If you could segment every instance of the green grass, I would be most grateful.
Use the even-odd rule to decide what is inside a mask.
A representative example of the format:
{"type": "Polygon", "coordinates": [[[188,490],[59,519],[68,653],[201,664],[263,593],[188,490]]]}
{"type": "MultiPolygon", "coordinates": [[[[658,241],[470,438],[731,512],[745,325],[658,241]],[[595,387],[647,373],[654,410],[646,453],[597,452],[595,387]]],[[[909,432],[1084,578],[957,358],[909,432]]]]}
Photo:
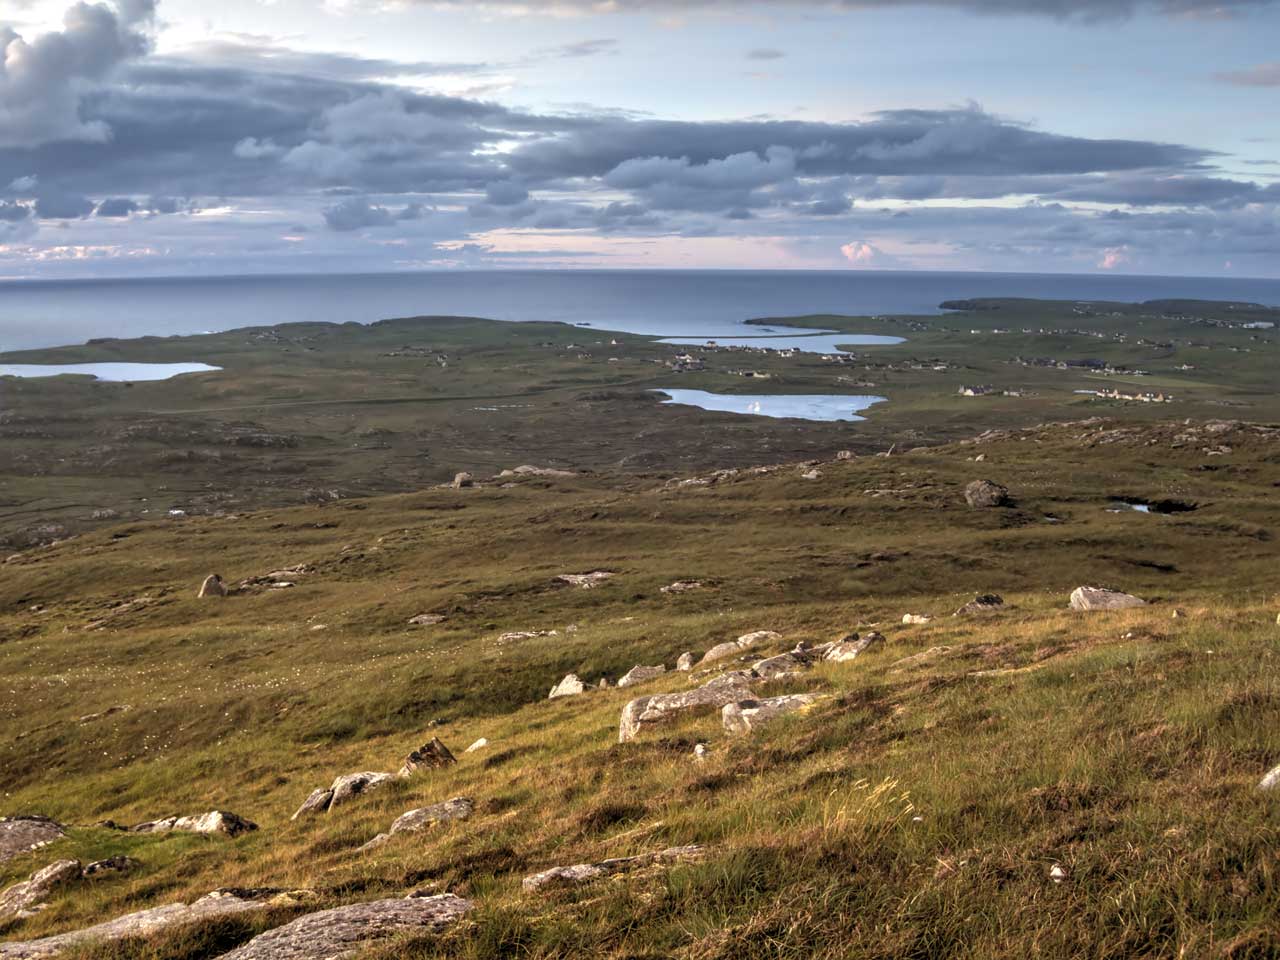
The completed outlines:
{"type": "MultiPolygon", "coordinates": [[[[1247,428],[1185,440],[1181,421],[1144,427],[1113,422],[1045,428],[986,443],[822,464],[815,482],[794,466],[702,487],[669,488],[658,478],[605,474],[457,491],[439,489],[317,506],[107,527],[0,566],[0,813],[43,812],[76,826],[66,841],[0,866],[0,885],[20,880],[53,857],[129,854],[143,863],[137,873],[66,891],[38,916],[0,931],[0,938],[27,939],[233,885],[314,890],[313,908],[430,888],[476,898],[477,913],[450,934],[375,950],[371,957],[796,957],[1268,957],[1280,954],[1280,798],[1254,789],[1280,757],[1280,599],[1275,582],[1280,440],[1247,428]],[[591,681],[766,627],[783,633],[778,650],[875,626],[889,637],[884,649],[764,688],[825,695],[809,713],[784,718],[749,738],[726,738],[715,714],[698,715],[617,745],[618,713],[631,695],[686,688],[687,675],[548,703],[545,693],[570,669],[591,681]],[[320,820],[288,820],[309,791],[350,770],[388,770],[432,735],[443,738],[460,763],[384,788],[320,820]],[[701,843],[708,860],[534,896],[519,881],[542,868],[701,843]],[[218,807],[255,819],[262,829],[238,839],[130,835],[91,826],[105,817],[124,823],[218,807]],[[404,810],[462,794],[477,801],[472,820],[357,851],[404,810]],[[303,561],[316,567],[295,588],[198,602],[194,588],[213,569],[232,581],[303,561]],[[1066,611],[1066,594],[1079,583],[1108,583],[1155,601],[1141,610],[1085,616],[1066,611]],[[977,475],[1009,485],[1018,503],[1011,510],[969,511],[961,491],[977,475]],[[1106,512],[1109,496],[1194,501],[1196,511],[1168,516],[1106,512]],[[976,592],[1003,593],[1008,608],[990,619],[946,616],[976,592]],[[594,591],[553,587],[555,574],[605,568],[618,576],[594,591]],[[659,590],[676,579],[710,579],[714,587],[674,596],[659,590]],[[86,629],[115,604],[144,594],[154,600],[86,629]],[[444,625],[412,629],[405,621],[423,611],[447,614],[444,625]],[[502,632],[556,629],[557,635],[499,644],[502,632]],[[928,626],[901,626],[905,612],[938,614],[928,626]],[[951,651],[899,667],[898,661],[940,646],[951,651]],[[82,724],[79,718],[127,703],[131,709],[82,724]],[[1228,457],[1206,457],[1209,443],[1230,445],[1228,457]],[[700,764],[690,754],[700,740],[713,750],[700,764]],[[489,748],[460,753],[482,735],[489,748]]],[[[77,960],[212,958],[304,907],[173,932],[145,942],[79,950],[77,960]]]]}

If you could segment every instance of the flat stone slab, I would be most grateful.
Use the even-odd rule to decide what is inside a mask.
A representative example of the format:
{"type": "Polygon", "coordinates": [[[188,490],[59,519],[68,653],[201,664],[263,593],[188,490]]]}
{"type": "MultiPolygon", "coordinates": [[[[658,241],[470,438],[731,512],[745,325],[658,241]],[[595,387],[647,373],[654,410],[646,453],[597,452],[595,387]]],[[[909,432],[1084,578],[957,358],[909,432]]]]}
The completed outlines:
{"type": "Polygon", "coordinates": [[[388,833],[380,833],[359,849],[368,850],[384,845],[394,834],[422,831],[436,824],[468,819],[474,811],[474,803],[469,797],[458,797],[422,808],[410,810],[395,820],[388,833]]]}
{"type": "Polygon", "coordinates": [[[0,818],[0,863],[52,843],[65,836],[65,827],[48,817],[32,815],[0,818]]]}
{"type": "Polygon", "coordinates": [[[43,909],[48,899],[60,888],[80,879],[82,870],[81,861],[73,859],[57,861],[36,872],[27,880],[14,885],[0,892],[0,924],[31,916],[43,909]]]}
{"type": "Polygon", "coordinates": [[[659,852],[624,858],[611,859],[596,863],[555,867],[524,878],[521,886],[525,892],[535,892],[547,887],[572,886],[645,867],[662,864],[667,865],[682,862],[691,862],[703,859],[706,854],[705,848],[695,845],[668,848],[659,852]]]}
{"type": "Polygon", "coordinates": [[[1147,605],[1142,599],[1119,591],[1081,586],[1071,593],[1070,602],[1071,609],[1086,612],[1093,611],[1131,609],[1147,605]]]}
{"type": "Polygon", "coordinates": [[[257,824],[235,814],[224,811],[215,810],[204,814],[179,817],[169,817],[136,825],[130,829],[134,833],[147,833],[186,832],[205,834],[222,834],[232,838],[258,829],[257,824]]]}
{"type": "Polygon", "coordinates": [[[475,907],[471,901],[449,894],[431,897],[383,900],[348,905],[307,915],[259,935],[240,947],[222,956],[221,960],[339,960],[353,956],[365,948],[401,935],[440,933],[459,921],[475,907]]]}
{"type": "Polygon", "coordinates": [[[798,694],[758,700],[749,700],[727,704],[722,710],[722,724],[726,732],[732,734],[747,734],[769,721],[786,714],[806,709],[819,701],[818,695],[798,694]]]}
{"type": "Polygon", "coordinates": [[[737,676],[720,678],[696,689],[684,692],[661,694],[638,698],[628,703],[621,713],[619,727],[619,743],[625,743],[635,738],[644,728],[665,722],[677,714],[703,709],[721,709],[725,704],[751,698],[751,694],[745,680],[737,676]]]}

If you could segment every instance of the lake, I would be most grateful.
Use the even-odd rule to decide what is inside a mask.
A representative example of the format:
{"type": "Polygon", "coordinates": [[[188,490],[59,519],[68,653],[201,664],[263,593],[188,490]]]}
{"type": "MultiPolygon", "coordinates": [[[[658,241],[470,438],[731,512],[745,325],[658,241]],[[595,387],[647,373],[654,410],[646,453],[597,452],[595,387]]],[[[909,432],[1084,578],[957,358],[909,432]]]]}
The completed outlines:
{"type": "Polygon", "coordinates": [[[58,364],[0,364],[0,377],[11,376],[25,378],[33,378],[63,375],[87,375],[103,381],[122,382],[161,381],[185,374],[218,371],[220,367],[199,363],[149,363],[103,362],[99,363],[58,364]]]}
{"type": "Polygon", "coordinates": [[[689,389],[663,389],[654,391],[667,397],[662,403],[693,406],[706,410],[775,418],[823,421],[864,421],[856,412],[885,401],[884,397],[849,395],[729,395],[689,389]]]}

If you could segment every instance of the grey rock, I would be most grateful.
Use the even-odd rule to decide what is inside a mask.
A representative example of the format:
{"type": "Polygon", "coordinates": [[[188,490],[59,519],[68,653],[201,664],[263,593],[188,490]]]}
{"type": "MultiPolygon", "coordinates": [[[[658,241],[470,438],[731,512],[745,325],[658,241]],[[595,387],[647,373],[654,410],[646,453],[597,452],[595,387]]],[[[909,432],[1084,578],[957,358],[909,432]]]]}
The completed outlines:
{"type": "Polygon", "coordinates": [[[330,810],[359,796],[396,779],[390,773],[372,772],[367,771],[340,776],[331,784],[332,796],[328,809],[330,810]]]}
{"type": "Polygon", "coordinates": [[[750,690],[745,679],[746,675],[741,673],[731,676],[721,677],[701,687],[685,692],[660,694],[638,698],[628,703],[622,710],[619,727],[619,743],[626,743],[633,739],[645,728],[666,722],[676,715],[694,711],[723,708],[724,704],[750,698],[750,690]]]}
{"type": "Polygon", "coordinates": [[[800,673],[809,668],[813,658],[804,653],[795,651],[760,660],[753,664],[751,670],[758,677],[767,680],[773,680],[800,673]]]}
{"type": "Polygon", "coordinates": [[[453,489],[459,489],[468,488],[474,486],[474,480],[472,474],[465,472],[458,472],[455,476],[451,484],[453,489]]]}
{"type": "Polygon", "coordinates": [[[221,597],[225,597],[228,592],[223,580],[218,574],[211,574],[203,581],[198,593],[198,598],[221,597]]]}
{"type": "Polygon", "coordinates": [[[470,798],[458,797],[440,803],[409,811],[395,820],[390,829],[391,834],[406,832],[417,832],[435,824],[468,819],[474,811],[474,803],[470,798]]]}
{"type": "Polygon", "coordinates": [[[743,734],[750,733],[759,726],[777,717],[809,707],[819,699],[816,695],[798,694],[758,700],[747,700],[725,705],[722,710],[722,723],[726,732],[732,734],[743,734]]]}
{"type": "Polygon", "coordinates": [[[60,888],[80,879],[82,867],[79,860],[67,859],[57,861],[39,870],[27,880],[14,885],[0,892],[0,924],[32,916],[46,905],[46,901],[60,888]]]}
{"type": "Polygon", "coordinates": [[[421,614],[412,618],[408,621],[409,625],[418,626],[428,626],[437,625],[446,621],[447,618],[443,615],[437,614],[421,614]]]}
{"type": "Polygon", "coordinates": [[[0,865],[12,858],[52,843],[65,836],[65,827],[50,818],[36,815],[0,817],[0,865]]]}
{"type": "Polygon", "coordinates": [[[525,892],[535,892],[548,887],[572,886],[654,865],[668,865],[683,862],[693,862],[705,858],[705,848],[695,845],[668,848],[659,852],[631,857],[606,860],[598,863],[556,867],[524,878],[521,885],[525,892]]]}
{"type": "Polygon", "coordinates": [[[1071,609],[1078,611],[1120,610],[1146,606],[1145,601],[1131,595],[1111,590],[1081,586],[1071,593],[1070,600],[1071,609]]]}
{"type": "Polygon", "coordinates": [[[318,788],[312,792],[304,802],[292,816],[290,820],[296,820],[302,817],[327,812],[333,797],[332,789],[318,788]]]}
{"type": "Polygon", "coordinates": [[[635,666],[617,681],[617,687],[623,688],[638,684],[658,677],[666,673],[665,665],[655,666],[635,666]]]}
{"type": "Polygon", "coordinates": [[[170,817],[138,824],[131,828],[132,833],[164,833],[173,831],[206,834],[221,834],[232,837],[259,829],[256,824],[233,813],[215,810],[204,814],[179,817],[170,817]]]}
{"type": "Polygon", "coordinates": [[[988,480],[975,480],[967,485],[965,489],[965,498],[968,505],[972,508],[991,508],[1008,506],[1012,502],[1007,488],[1001,485],[988,480]]]}
{"type": "Polygon", "coordinates": [[[481,737],[472,743],[469,747],[464,750],[464,754],[467,754],[475,752],[488,746],[489,742],[487,738],[481,737]]]}
{"type": "Polygon", "coordinates": [[[402,935],[442,932],[462,919],[474,906],[471,901],[449,894],[435,896],[385,900],[352,904],[310,914],[259,935],[240,947],[222,956],[221,960],[341,960],[355,955],[368,947],[402,935]]]}
{"type": "Polygon", "coordinates": [[[884,644],[885,638],[880,633],[873,631],[860,638],[856,633],[836,643],[826,653],[823,659],[833,662],[846,662],[856,658],[874,647],[878,647],[884,644]]]}
{"type": "Polygon", "coordinates": [[[431,741],[408,755],[403,762],[397,776],[407,778],[420,771],[442,768],[456,763],[456,759],[439,738],[433,737],[431,741]]]}
{"type": "Polygon", "coordinates": [[[129,914],[87,928],[30,941],[0,943],[0,957],[4,960],[40,960],[55,956],[73,947],[93,942],[108,942],[151,935],[166,929],[209,919],[264,909],[272,903],[281,903],[282,891],[215,891],[190,904],[174,903],[129,914]]]}
{"type": "Polygon", "coordinates": [[[1000,596],[993,594],[978,595],[974,600],[967,603],[957,610],[954,616],[960,617],[965,616],[984,615],[997,612],[1004,606],[1004,601],[1000,596]]]}
{"type": "Polygon", "coordinates": [[[676,670],[682,672],[687,672],[692,670],[694,666],[694,655],[690,652],[686,652],[681,654],[677,660],[676,666],[676,670]]]}
{"type": "Polygon", "coordinates": [[[616,576],[614,572],[602,571],[595,571],[583,574],[561,574],[554,578],[554,582],[575,586],[581,589],[593,589],[616,576]]]}
{"type": "Polygon", "coordinates": [[[738,655],[762,642],[779,640],[782,636],[775,631],[762,630],[748,633],[741,636],[735,640],[716,645],[705,653],[699,663],[701,665],[738,655]]]}
{"type": "Polygon", "coordinates": [[[585,693],[586,686],[576,674],[570,672],[550,691],[548,699],[553,699],[585,693]]]}
{"type": "Polygon", "coordinates": [[[676,594],[688,592],[702,588],[704,585],[703,581],[695,580],[679,580],[660,588],[660,592],[668,594],[676,594]]]}
{"type": "Polygon", "coordinates": [[[1268,772],[1260,782],[1258,788],[1263,791],[1268,791],[1280,788],[1280,764],[1268,772]]]}
{"type": "Polygon", "coordinates": [[[131,872],[140,866],[139,861],[125,855],[117,855],[101,860],[92,862],[83,868],[82,875],[85,879],[101,879],[112,876],[116,876],[131,872]]]}

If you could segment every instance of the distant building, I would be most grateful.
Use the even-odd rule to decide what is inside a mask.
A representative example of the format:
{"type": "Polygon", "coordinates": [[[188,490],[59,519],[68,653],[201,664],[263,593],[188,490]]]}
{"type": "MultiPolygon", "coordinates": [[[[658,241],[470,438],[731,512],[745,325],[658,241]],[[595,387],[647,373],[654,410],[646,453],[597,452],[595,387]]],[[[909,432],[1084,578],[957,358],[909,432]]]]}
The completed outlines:
{"type": "Polygon", "coordinates": [[[994,387],[990,385],[965,385],[960,388],[959,394],[968,397],[975,397],[992,395],[996,392],[994,387]]]}

